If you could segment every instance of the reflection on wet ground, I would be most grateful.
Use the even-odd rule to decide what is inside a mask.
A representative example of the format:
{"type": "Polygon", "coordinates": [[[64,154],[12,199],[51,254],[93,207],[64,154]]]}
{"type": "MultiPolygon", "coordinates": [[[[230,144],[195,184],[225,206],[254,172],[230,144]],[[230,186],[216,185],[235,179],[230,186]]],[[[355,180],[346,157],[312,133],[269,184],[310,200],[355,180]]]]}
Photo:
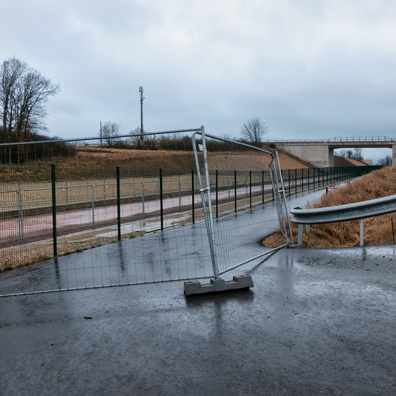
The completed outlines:
{"type": "MultiPolygon", "coordinates": [[[[0,388],[5,395],[33,394],[50,395],[56,394],[217,395],[261,395],[265,394],[318,395],[322,394],[351,395],[396,394],[396,335],[395,331],[396,303],[396,263],[393,256],[394,246],[343,249],[343,255],[337,250],[282,249],[260,264],[252,263],[242,267],[252,275],[255,286],[251,290],[184,298],[182,282],[162,283],[113,288],[12,297],[0,299],[0,388]]],[[[123,257],[125,245],[112,246],[119,251],[111,259],[123,257]]],[[[230,277],[240,269],[225,275],[230,277]]]]}

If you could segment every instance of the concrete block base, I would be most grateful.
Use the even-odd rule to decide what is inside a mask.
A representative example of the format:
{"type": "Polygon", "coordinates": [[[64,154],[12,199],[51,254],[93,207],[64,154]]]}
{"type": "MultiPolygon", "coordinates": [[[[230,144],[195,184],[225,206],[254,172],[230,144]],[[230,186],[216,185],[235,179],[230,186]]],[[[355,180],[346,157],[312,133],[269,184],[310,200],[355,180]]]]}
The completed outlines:
{"type": "Polygon", "coordinates": [[[189,281],[184,283],[184,292],[186,296],[190,295],[210,293],[218,292],[222,292],[230,290],[243,289],[249,288],[254,286],[251,276],[247,275],[241,275],[237,276],[234,276],[232,281],[226,281],[221,278],[215,279],[211,279],[209,284],[203,284],[199,281],[189,281]]]}

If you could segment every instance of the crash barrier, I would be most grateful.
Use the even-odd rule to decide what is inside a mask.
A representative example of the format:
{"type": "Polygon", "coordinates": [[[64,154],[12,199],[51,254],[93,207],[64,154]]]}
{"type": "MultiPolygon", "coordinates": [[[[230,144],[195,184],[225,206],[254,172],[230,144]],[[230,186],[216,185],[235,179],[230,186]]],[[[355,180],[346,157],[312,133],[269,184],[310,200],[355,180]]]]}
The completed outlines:
{"type": "MultiPolygon", "coordinates": [[[[210,250],[201,193],[196,170],[181,171],[136,169],[121,167],[71,167],[45,164],[32,166],[2,166],[0,176],[0,263],[2,270],[30,263],[36,263],[17,270],[0,273],[1,295],[90,288],[205,278],[213,276],[210,250]]],[[[263,253],[259,243],[253,248],[249,245],[248,236],[254,235],[255,242],[264,234],[266,228],[260,215],[265,209],[265,205],[276,200],[276,191],[285,196],[312,189],[320,188],[329,183],[356,177],[373,169],[369,167],[286,170],[271,175],[271,170],[234,170],[230,167],[226,170],[208,169],[214,229],[218,236],[215,245],[220,264],[219,275],[263,253]],[[271,179],[277,178],[279,187],[273,190],[271,179]]],[[[209,153],[213,153],[214,148],[210,138],[208,142],[209,153]]],[[[233,141],[224,150],[232,151],[233,141]]],[[[178,132],[191,134],[192,130],[178,132]]],[[[202,152],[197,156],[202,162],[202,152]]]]}
{"type": "Polygon", "coordinates": [[[312,224],[320,224],[360,219],[360,246],[364,246],[364,219],[394,212],[396,211],[396,195],[375,199],[349,204],[322,208],[310,209],[293,208],[290,213],[295,216],[291,220],[298,225],[298,245],[302,245],[303,232],[304,224],[309,233],[311,223],[312,224]]]}

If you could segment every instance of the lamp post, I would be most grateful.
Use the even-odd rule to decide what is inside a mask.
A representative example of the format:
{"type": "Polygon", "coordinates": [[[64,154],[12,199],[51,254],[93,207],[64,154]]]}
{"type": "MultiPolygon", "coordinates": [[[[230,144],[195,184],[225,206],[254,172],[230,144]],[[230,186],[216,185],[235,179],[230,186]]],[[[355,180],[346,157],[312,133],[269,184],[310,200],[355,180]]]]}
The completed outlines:
{"type": "Polygon", "coordinates": [[[140,139],[142,142],[144,138],[143,119],[143,102],[144,98],[143,93],[143,88],[141,85],[139,88],[140,97],[141,111],[141,120],[140,135],[140,139]]]}

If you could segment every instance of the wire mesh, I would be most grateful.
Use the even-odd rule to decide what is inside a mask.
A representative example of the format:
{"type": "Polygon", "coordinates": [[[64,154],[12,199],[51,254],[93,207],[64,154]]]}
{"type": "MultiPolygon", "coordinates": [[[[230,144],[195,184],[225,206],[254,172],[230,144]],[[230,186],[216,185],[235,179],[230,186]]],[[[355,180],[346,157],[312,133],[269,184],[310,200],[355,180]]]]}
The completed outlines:
{"type": "MultiPolygon", "coordinates": [[[[276,158],[272,152],[244,143],[232,141],[212,136],[207,140],[204,128],[199,132],[195,133],[193,137],[194,154],[196,159],[196,165],[203,205],[214,276],[218,278],[220,274],[243,264],[257,257],[257,254],[266,254],[263,248],[255,252],[259,236],[263,237],[265,230],[256,227],[263,227],[263,222],[252,209],[256,205],[263,205],[265,201],[264,167],[275,169],[279,162],[274,163],[276,158]],[[238,153],[237,164],[240,170],[234,168],[233,175],[233,205],[234,219],[230,222],[230,217],[218,219],[218,202],[219,180],[217,170],[215,174],[215,186],[213,186],[213,176],[210,171],[210,166],[216,159],[215,155],[208,155],[209,148],[219,151],[222,160],[226,160],[229,155],[235,158],[238,153]],[[236,221],[235,217],[240,211],[244,211],[250,208],[252,216],[239,216],[236,221]],[[203,160],[201,164],[198,159],[198,149],[203,151],[203,160]],[[214,215],[213,204],[215,200],[217,222],[214,224],[214,215]],[[201,145],[196,139],[199,134],[202,140],[201,145]],[[214,201],[212,192],[214,188],[216,192],[216,197],[214,201]],[[253,166],[256,171],[244,170],[253,166]],[[251,240],[247,240],[240,235],[248,236],[251,240]],[[261,175],[257,181],[257,173],[261,175]]],[[[272,181],[271,191],[277,193],[277,184],[272,181]]],[[[275,175],[279,178],[283,188],[282,176],[279,169],[275,175]]],[[[232,207],[229,195],[227,205],[230,209],[225,212],[232,212],[232,207]]],[[[283,217],[282,221],[287,222],[289,217],[283,217]]],[[[285,199],[283,194],[279,199],[285,199]]]]}

